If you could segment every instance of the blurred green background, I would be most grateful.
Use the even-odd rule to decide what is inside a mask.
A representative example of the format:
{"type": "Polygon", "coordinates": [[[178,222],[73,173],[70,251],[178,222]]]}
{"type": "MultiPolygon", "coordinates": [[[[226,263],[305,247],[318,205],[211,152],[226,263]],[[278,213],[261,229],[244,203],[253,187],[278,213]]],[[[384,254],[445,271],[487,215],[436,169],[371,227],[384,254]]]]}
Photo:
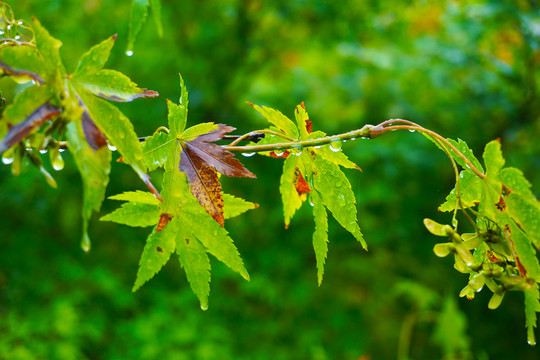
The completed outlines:
{"type": "MultiPolygon", "coordinates": [[[[437,259],[431,249],[437,240],[422,227],[424,216],[447,224],[451,217],[436,210],[453,186],[453,174],[445,155],[420,135],[396,132],[380,138],[346,143],[343,149],[364,171],[347,171],[357,198],[359,221],[371,250],[365,253],[353,237],[330,221],[330,247],[323,286],[317,287],[315,261],[311,241],[314,226],[309,206],[304,206],[285,232],[278,188],[282,160],[259,157],[241,158],[245,165],[258,176],[257,180],[223,179],[225,191],[261,204],[259,209],[229,221],[227,226],[253,279],[248,283],[214,260],[209,310],[203,313],[174,255],[168,265],[136,294],[130,293],[148,229],[135,229],[93,220],[90,231],[94,249],[87,255],[80,248],[82,183],[72,160],[66,152],[66,170],[55,174],[60,188],[50,189],[35,168],[14,179],[7,166],[0,166],[0,225],[2,229],[0,259],[0,359],[397,359],[473,358],[478,359],[539,359],[540,353],[526,344],[522,293],[510,293],[497,311],[488,310],[489,293],[481,292],[473,302],[457,297],[468,277],[453,270],[451,259],[437,259]]],[[[244,101],[271,106],[292,117],[294,106],[304,100],[315,130],[336,133],[398,117],[415,121],[448,137],[465,139],[478,156],[489,139],[500,138],[508,165],[521,167],[538,195],[540,187],[540,90],[540,9],[538,1],[387,1],[267,1],[244,0],[162,1],[163,38],[158,38],[151,15],[139,36],[131,58],[125,55],[131,1],[93,0],[11,0],[16,16],[28,20],[35,15],[50,32],[64,43],[62,53],[69,71],[73,70],[79,56],[96,43],[118,32],[118,41],[107,66],[124,72],[141,86],[158,91],[162,96],[119,105],[141,136],[151,134],[158,126],[166,124],[166,98],[178,101],[178,72],[184,77],[190,94],[189,124],[211,121],[234,125],[241,134],[267,125],[244,101]]],[[[107,195],[145,187],[127,166],[114,162],[107,195]]],[[[4,79],[0,85],[8,103],[19,89],[4,79]]],[[[101,216],[119,205],[113,201],[105,201],[101,216]]]]}

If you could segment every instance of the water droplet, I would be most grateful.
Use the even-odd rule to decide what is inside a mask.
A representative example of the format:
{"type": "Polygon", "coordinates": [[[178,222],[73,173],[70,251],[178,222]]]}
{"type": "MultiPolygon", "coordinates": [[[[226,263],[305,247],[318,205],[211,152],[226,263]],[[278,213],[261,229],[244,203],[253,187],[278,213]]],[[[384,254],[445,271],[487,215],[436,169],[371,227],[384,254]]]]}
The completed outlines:
{"type": "Polygon", "coordinates": [[[22,25],[23,23],[22,19],[21,21],[20,19],[17,23],[18,25],[22,25]]]}
{"type": "Polygon", "coordinates": [[[333,152],[337,152],[341,150],[341,146],[342,144],[341,140],[337,139],[337,140],[332,141],[329,146],[330,148],[333,152]]]}
{"type": "Polygon", "coordinates": [[[40,151],[39,149],[40,154],[45,154],[49,151],[45,149],[41,149],[40,151]]]}
{"type": "Polygon", "coordinates": [[[536,345],[536,341],[535,340],[527,339],[527,343],[531,346],[535,346],[536,345]]]}
{"type": "Polygon", "coordinates": [[[12,25],[11,27],[11,25],[7,25],[7,29],[8,31],[11,30],[12,25]]]}
{"type": "Polygon", "coordinates": [[[250,157],[256,154],[254,153],[256,152],[252,152],[250,153],[240,153],[245,157],[250,157]]]}
{"type": "Polygon", "coordinates": [[[7,165],[13,163],[14,159],[12,156],[8,156],[4,155],[3,157],[2,155],[2,163],[7,165]]]}
{"type": "Polygon", "coordinates": [[[339,195],[338,197],[338,201],[340,205],[340,206],[344,206],[345,204],[345,200],[343,195],[339,195]]]}
{"type": "Polygon", "coordinates": [[[108,146],[109,150],[113,151],[117,151],[117,148],[113,145],[109,143],[108,146]]]}
{"type": "Polygon", "coordinates": [[[67,149],[61,148],[59,150],[60,154],[61,153],[65,151],[67,149]]]}
{"type": "Polygon", "coordinates": [[[208,307],[208,305],[201,305],[201,308],[203,311],[207,311],[208,307]]]}
{"type": "Polygon", "coordinates": [[[133,51],[131,50],[127,50],[125,54],[129,57],[133,56],[133,51]]]}
{"type": "Polygon", "coordinates": [[[31,84],[34,85],[36,85],[37,84],[35,80],[31,80],[31,84]]]}
{"type": "Polygon", "coordinates": [[[346,143],[348,141],[345,139],[341,141],[344,143],[346,143]]]}
{"type": "Polygon", "coordinates": [[[64,161],[62,157],[61,156],[59,151],[51,151],[50,156],[51,163],[54,170],[59,171],[63,169],[64,167],[64,161]]]}
{"type": "Polygon", "coordinates": [[[5,33],[4,30],[0,30],[0,35],[3,35],[5,33]]]}
{"type": "Polygon", "coordinates": [[[296,149],[301,149],[302,147],[302,146],[298,144],[295,144],[291,145],[291,148],[296,149]]]}
{"type": "Polygon", "coordinates": [[[313,147],[316,149],[318,149],[322,147],[322,145],[317,145],[313,147]]]}
{"type": "Polygon", "coordinates": [[[313,207],[314,206],[314,202],[313,202],[311,197],[310,196],[309,201],[310,205],[313,207]]]}
{"type": "Polygon", "coordinates": [[[452,219],[452,224],[455,230],[457,228],[458,224],[458,220],[455,218],[452,219]]]}
{"type": "Polygon", "coordinates": [[[83,251],[87,253],[90,251],[91,247],[91,243],[89,238],[87,234],[85,233],[81,241],[81,247],[83,251]]]}
{"type": "Polygon", "coordinates": [[[354,137],[350,139],[350,141],[354,141],[357,139],[354,137]]]}
{"type": "Polygon", "coordinates": [[[274,150],[274,154],[278,157],[279,157],[283,156],[284,152],[285,151],[279,150],[274,150]]]}
{"type": "Polygon", "coordinates": [[[300,156],[302,153],[302,149],[294,151],[291,153],[296,156],[300,156]]]}
{"type": "Polygon", "coordinates": [[[416,130],[410,129],[409,128],[409,132],[414,133],[415,131],[416,130]]]}
{"type": "Polygon", "coordinates": [[[20,40],[21,37],[18,35],[16,37],[15,35],[15,40],[20,40]]]}

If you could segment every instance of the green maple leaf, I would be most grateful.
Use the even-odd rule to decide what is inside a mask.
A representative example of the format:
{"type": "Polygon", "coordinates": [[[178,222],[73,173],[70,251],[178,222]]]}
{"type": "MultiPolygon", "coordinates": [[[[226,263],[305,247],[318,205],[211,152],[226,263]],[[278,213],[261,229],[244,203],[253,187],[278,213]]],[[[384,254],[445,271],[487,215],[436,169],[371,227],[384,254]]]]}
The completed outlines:
{"type": "MultiPolygon", "coordinates": [[[[103,69],[117,36],[110,37],[92,48],[82,56],[75,71],[68,75],[62,62],[59,51],[62,43],[51,36],[48,32],[38,21],[34,19],[35,46],[15,46],[0,48],[0,68],[4,73],[13,77],[18,81],[33,81],[38,85],[30,86],[18,95],[10,106],[4,111],[0,133],[3,137],[0,143],[0,153],[39,134],[44,144],[54,143],[51,137],[54,129],[66,129],[59,132],[59,139],[65,134],[68,146],[81,175],[83,183],[83,244],[88,249],[89,243],[87,228],[92,212],[99,211],[109,179],[111,154],[106,145],[110,143],[117,147],[125,163],[129,164],[147,185],[153,189],[143,161],[143,152],[132,124],[116,107],[96,97],[114,101],[130,101],[137,98],[158,96],[156,92],[139,88],[126,76],[116,71],[103,69]],[[45,125],[47,120],[51,120],[53,125],[45,125]]],[[[25,151],[26,155],[33,161],[51,183],[54,181],[42,166],[40,158],[31,151],[25,151]]]]}
{"type": "MultiPolygon", "coordinates": [[[[282,197],[285,226],[288,227],[293,216],[306,200],[309,194],[313,209],[315,225],[315,231],[313,235],[313,242],[317,263],[319,286],[323,280],[324,266],[328,250],[328,238],[327,209],[341,226],[348,231],[367,249],[367,245],[364,240],[357,221],[356,200],[350,184],[345,174],[341,171],[340,166],[353,169],[359,169],[357,165],[350,161],[340,148],[327,146],[319,148],[309,148],[303,149],[299,147],[284,153],[285,159],[279,188],[282,197]]],[[[249,104],[273,125],[271,129],[296,140],[300,141],[324,137],[326,134],[320,131],[312,132],[312,125],[303,103],[295,107],[295,123],[280,112],[270,108],[249,104]]],[[[284,141],[276,136],[270,140],[263,140],[258,143],[278,143],[284,141]]]]}
{"type": "MultiPolygon", "coordinates": [[[[197,296],[203,309],[207,309],[210,286],[210,262],[209,253],[249,281],[249,276],[234,244],[227,232],[215,219],[193,192],[191,182],[186,174],[181,171],[182,157],[186,157],[186,143],[206,150],[211,154],[220,154],[219,149],[205,147],[195,140],[212,142],[215,135],[214,131],[224,129],[222,124],[204,123],[186,129],[187,111],[187,91],[181,78],[181,95],[179,104],[168,101],[169,119],[169,133],[157,133],[146,139],[143,145],[144,162],[153,170],[163,166],[164,171],[162,191],[163,201],[158,200],[148,192],[130,192],[114,196],[113,199],[127,201],[119,209],[101,219],[105,221],[112,221],[132,226],[151,226],[156,225],[148,239],[142,255],[136,281],[133,290],[136,290],[155,275],[168,260],[171,254],[176,251],[181,265],[194,292],[197,296]]],[[[227,194],[222,194],[221,199],[223,203],[223,219],[234,217],[248,210],[256,208],[258,205],[227,194]]],[[[224,162],[216,167],[222,171],[244,171],[235,166],[230,167],[230,158],[226,154],[217,159],[224,162]]]]}

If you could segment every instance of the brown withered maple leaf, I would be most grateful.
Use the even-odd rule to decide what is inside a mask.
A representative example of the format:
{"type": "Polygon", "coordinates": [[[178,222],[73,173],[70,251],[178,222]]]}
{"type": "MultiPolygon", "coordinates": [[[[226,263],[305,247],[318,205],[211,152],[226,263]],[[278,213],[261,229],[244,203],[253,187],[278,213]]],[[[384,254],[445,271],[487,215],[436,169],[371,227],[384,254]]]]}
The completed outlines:
{"type": "Polygon", "coordinates": [[[232,153],[213,143],[223,138],[224,134],[235,130],[235,128],[221,124],[217,124],[218,128],[207,133],[201,135],[190,141],[182,141],[182,151],[179,164],[180,170],[187,175],[192,193],[204,209],[209,214],[222,226],[224,226],[222,188],[218,178],[217,172],[230,177],[246,177],[255,178],[256,176],[248,170],[236,159],[232,153]]]}

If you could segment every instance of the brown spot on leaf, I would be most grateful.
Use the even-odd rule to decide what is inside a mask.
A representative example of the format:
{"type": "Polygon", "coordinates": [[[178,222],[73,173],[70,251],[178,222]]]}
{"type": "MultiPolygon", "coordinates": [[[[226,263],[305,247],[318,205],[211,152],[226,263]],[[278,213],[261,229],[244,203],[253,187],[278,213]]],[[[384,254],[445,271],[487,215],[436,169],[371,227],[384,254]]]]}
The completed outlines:
{"type": "Polygon", "coordinates": [[[301,196],[307,193],[311,192],[309,185],[302,174],[301,173],[299,169],[297,167],[295,174],[295,179],[294,183],[297,193],[301,196]]]}
{"type": "Polygon", "coordinates": [[[505,197],[511,194],[512,192],[512,190],[507,187],[503,184],[502,183],[502,187],[501,196],[504,197],[505,197]]]}
{"type": "Polygon", "coordinates": [[[163,248],[160,246],[156,246],[156,251],[161,254],[165,253],[164,252],[163,248]]]}
{"type": "Polygon", "coordinates": [[[188,238],[185,239],[186,246],[190,246],[191,240],[188,238]]]}
{"type": "Polygon", "coordinates": [[[306,125],[306,129],[308,133],[311,133],[312,131],[312,122],[308,119],[305,120],[306,125]]]}
{"type": "Polygon", "coordinates": [[[527,274],[527,272],[526,270],[520,261],[518,256],[515,257],[516,261],[516,264],[518,268],[520,275],[526,278],[527,274]]]}

